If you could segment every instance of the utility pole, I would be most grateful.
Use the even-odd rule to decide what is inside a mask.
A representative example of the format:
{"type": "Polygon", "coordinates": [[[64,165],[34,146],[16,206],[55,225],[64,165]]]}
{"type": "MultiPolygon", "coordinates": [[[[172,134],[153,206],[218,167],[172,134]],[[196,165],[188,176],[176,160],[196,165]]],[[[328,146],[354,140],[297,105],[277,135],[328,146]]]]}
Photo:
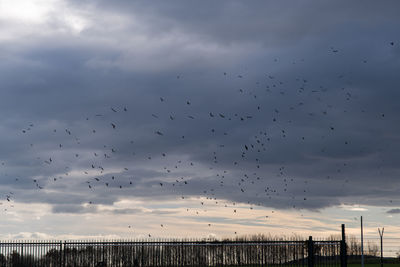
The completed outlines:
{"type": "Polygon", "coordinates": [[[364,255],[363,240],[363,218],[361,215],[361,266],[364,267],[364,255]]]}
{"type": "Polygon", "coordinates": [[[380,265],[382,267],[383,267],[383,238],[384,228],[383,226],[382,231],[378,228],[378,231],[380,236],[381,250],[380,265]]]}

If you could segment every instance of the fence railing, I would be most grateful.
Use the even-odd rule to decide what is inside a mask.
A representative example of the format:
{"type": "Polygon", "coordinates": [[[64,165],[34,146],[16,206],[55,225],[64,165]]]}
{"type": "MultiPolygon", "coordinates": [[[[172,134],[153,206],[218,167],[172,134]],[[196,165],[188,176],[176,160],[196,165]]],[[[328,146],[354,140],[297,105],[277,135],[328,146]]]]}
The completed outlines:
{"type": "Polygon", "coordinates": [[[78,241],[40,242],[36,241],[26,242],[0,242],[0,267],[46,266],[51,267],[63,267],[72,266],[76,267],[115,266],[215,266],[298,266],[306,267],[319,266],[340,266],[342,261],[341,248],[342,241],[314,241],[310,239],[305,241],[104,241],[98,242],[78,241]]]}
{"type": "Polygon", "coordinates": [[[342,240],[330,241],[314,241],[311,236],[306,240],[285,241],[279,240],[244,241],[240,240],[218,241],[190,241],[186,240],[176,241],[102,241],[98,242],[90,241],[12,241],[0,242],[0,267],[80,267],[123,266],[135,267],[178,266],[182,267],[193,266],[205,267],[224,266],[289,266],[293,267],[336,266],[347,267],[347,248],[345,238],[344,225],[342,225],[342,240]]]}

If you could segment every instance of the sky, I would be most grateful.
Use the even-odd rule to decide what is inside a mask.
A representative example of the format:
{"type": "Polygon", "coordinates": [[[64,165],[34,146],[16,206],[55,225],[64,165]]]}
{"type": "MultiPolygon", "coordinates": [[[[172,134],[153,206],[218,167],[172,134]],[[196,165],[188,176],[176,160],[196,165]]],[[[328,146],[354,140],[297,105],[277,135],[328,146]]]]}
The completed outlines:
{"type": "Polygon", "coordinates": [[[399,86],[400,48],[398,12],[400,5],[397,1],[284,1],[150,1],[0,0],[0,213],[0,239],[180,238],[231,237],[256,234],[316,236],[321,237],[340,233],[340,224],[345,223],[349,234],[359,235],[359,216],[363,215],[367,236],[378,238],[377,227],[385,226],[385,235],[399,238],[400,197],[400,123],[399,86]]]}

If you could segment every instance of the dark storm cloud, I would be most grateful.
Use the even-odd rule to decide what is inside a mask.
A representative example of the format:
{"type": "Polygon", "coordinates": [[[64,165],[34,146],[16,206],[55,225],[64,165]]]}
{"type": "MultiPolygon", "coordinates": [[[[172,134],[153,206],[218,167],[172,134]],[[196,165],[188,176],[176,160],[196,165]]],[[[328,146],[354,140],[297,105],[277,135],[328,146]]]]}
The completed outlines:
{"type": "MultiPolygon", "coordinates": [[[[240,42],[253,42],[271,45],[284,45],[293,46],[297,42],[307,37],[317,37],[325,34],[328,30],[337,32],[335,34],[352,34],[353,26],[367,29],[371,27],[378,27],[382,24],[388,25],[393,22],[397,22],[397,14],[394,8],[399,5],[395,0],[385,5],[378,5],[372,1],[353,1],[349,3],[345,1],[338,1],[334,2],[326,1],[290,1],[290,3],[278,3],[263,1],[254,1],[250,4],[245,2],[237,1],[194,1],[158,1],[151,3],[146,2],[108,1],[97,1],[94,5],[98,8],[106,8],[120,14],[129,15],[133,13],[140,19],[146,22],[146,29],[154,35],[170,33],[176,30],[181,30],[189,34],[197,34],[208,40],[212,39],[225,44],[240,42]],[[348,29],[342,29],[346,25],[351,27],[348,29]],[[381,14],[385,14],[384,18],[381,14]]],[[[83,1],[70,1],[78,6],[89,6],[83,1]]],[[[395,25],[391,25],[392,30],[396,29],[395,25]]]]}
{"type": "Polygon", "coordinates": [[[54,203],[53,212],[89,212],[81,207],[81,203],[110,204],[125,196],[157,200],[195,196],[202,196],[278,208],[299,208],[318,209],[347,202],[363,202],[373,205],[397,205],[399,134],[398,77],[400,49],[398,37],[397,1],[381,5],[371,2],[296,2],[291,4],[258,2],[220,1],[211,5],[207,1],[153,2],[99,1],[94,3],[70,1],[70,5],[100,16],[93,17],[93,23],[78,36],[56,33],[49,37],[34,36],[31,41],[0,44],[10,54],[0,65],[3,74],[0,79],[1,127],[1,193],[5,198],[10,191],[16,192],[10,199],[17,201],[54,203]],[[45,189],[51,189],[64,194],[50,193],[45,189]]]}

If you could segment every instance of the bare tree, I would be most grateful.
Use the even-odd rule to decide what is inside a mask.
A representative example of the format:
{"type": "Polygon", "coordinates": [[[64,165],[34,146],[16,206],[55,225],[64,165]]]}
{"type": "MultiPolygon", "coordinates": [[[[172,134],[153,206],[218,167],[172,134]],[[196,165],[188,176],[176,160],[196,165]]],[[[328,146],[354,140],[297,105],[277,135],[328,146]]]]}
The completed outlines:
{"type": "Polygon", "coordinates": [[[372,256],[376,256],[374,257],[378,256],[378,253],[379,249],[377,244],[370,241],[368,241],[367,246],[367,255],[372,256]]]}

